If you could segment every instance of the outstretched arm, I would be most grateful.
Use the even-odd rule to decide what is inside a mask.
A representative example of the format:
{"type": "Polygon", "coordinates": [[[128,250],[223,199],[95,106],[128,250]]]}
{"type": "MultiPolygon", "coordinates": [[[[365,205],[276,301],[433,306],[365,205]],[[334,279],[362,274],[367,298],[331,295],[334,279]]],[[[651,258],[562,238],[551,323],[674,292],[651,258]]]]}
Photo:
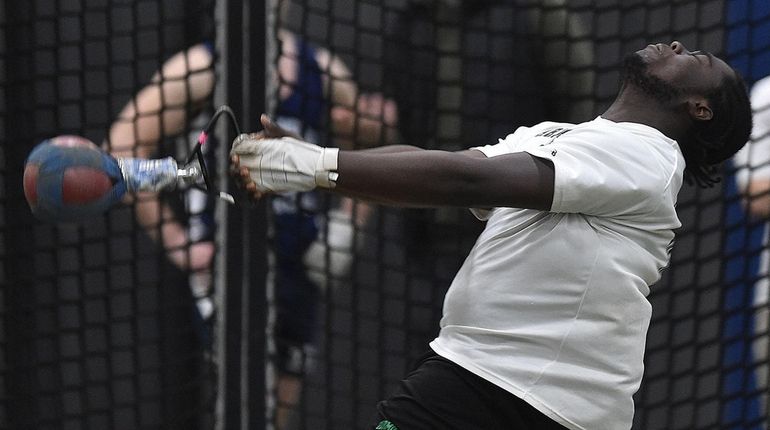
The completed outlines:
{"type": "Polygon", "coordinates": [[[238,180],[257,198],[270,191],[299,191],[319,185],[331,188],[335,193],[398,205],[416,206],[513,207],[549,210],[552,202],[554,186],[554,169],[549,161],[534,157],[527,153],[516,153],[487,158],[484,154],[475,150],[456,152],[438,151],[399,146],[360,151],[340,151],[325,149],[293,139],[275,139],[284,135],[278,126],[263,118],[264,131],[245,139],[237,139],[233,146],[233,170],[238,180]],[[336,183],[332,186],[317,178],[325,178],[330,172],[336,183]]]}
{"type": "Polygon", "coordinates": [[[526,153],[518,153],[488,158],[478,151],[452,152],[425,150],[386,154],[345,151],[339,153],[338,179],[334,192],[401,205],[479,207],[512,207],[550,210],[553,194],[553,168],[550,162],[532,156],[526,153]]]}
{"type": "MultiPolygon", "coordinates": [[[[197,45],[170,58],[147,86],[143,89],[124,107],[111,127],[109,133],[109,150],[115,157],[133,157],[148,158],[156,152],[161,138],[181,133],[185,128],[192,110],[197,109],[209,96],[213,90],[214,78],[211,52],[203,45],[197,45]]],[[[135,197],[135,211],[138,222],[152,238],[161,242],[165,248],[171,261],[182,269],[198,270],[207,268],[213,254],[213,243],[198,243],[187,253],[188,238],[185,227],[175,218],[171,209],[151,193],[138,193],[135,197]]]]}
{"type": "Polygon", "coordinates": [[[213,90],[214,76],[212,65],[213,57],[205,45],[196,45],[183,52],[178,53],[164,63],[161,70],[154,75],[150,83],[136,94],[134,98],[124,107],[111,127],[109,133],[110,152],[117,156],[148,157],[156,151],[158,143],[164,136],[172,136],[183,131],[188,119],[189,114],[207,100],[213,90]]]}

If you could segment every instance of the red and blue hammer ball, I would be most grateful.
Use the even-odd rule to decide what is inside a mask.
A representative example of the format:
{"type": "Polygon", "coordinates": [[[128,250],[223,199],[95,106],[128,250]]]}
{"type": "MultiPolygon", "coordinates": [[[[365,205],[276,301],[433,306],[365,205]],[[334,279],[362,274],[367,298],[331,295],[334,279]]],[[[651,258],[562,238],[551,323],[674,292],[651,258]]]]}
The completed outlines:
{"type": "Polygon", "coordinates": [[[38,219],[48,222],[79,222],[101,214],[120,201],[127,189],[117,160],[109,155],[88,139],[72,135],[63,135],[46,140],[37,145],[29,155],[25,164],[23,183],[25,197],[33,213],[38,219]]]}

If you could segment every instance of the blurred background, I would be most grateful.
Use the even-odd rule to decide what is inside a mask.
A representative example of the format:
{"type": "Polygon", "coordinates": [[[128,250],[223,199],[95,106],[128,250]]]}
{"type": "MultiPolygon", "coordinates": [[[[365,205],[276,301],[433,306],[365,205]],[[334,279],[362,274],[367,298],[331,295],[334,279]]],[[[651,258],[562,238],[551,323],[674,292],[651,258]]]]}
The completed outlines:
{"type": "MultiPolygon", "coordinates": [[[[0,429],[315,429],[372,428],[377,400],[386,397],[437,333],[443,294],[483,226],[466,210],[381,207],[318,193],[296,194],[232,206],[196,191],[143,195],[78,224],[45,224],[34,219],[21,191],[24,161],[35,144],[59,134],[83,135],[117,156],[185,158],[217,106],[230,105],[243,131],[257,131],[262,111],[319,145],[359,149],[397,142],[447,151],[494,143],[521,126],[548,120],[577,122],[595,118],[612,102],[619,81],[617,66],[624,56],[651,43],[677,41],[722,57],[742,73],[750,87],[770,73],[770,4],[765,0],[272,0],[257,2],[223,0],[1,0],[0,5],[0,429]]],[[[723,181],[708,190],[685,186],[679,199],[680,228],[669,269],[652,289],[653,319],[647,344],[646,375],[636,399],[635,429],[767,429],[768,352],[766,226],[762,215],[750,214],[746,203],[765,194],[745,194],[745,183],[762,172],[761,156],[725,164],[723,181]]],[[[222,119],[205,153],[218,186],[239,195],[228,182],[225,165],[234,129],[222,119]]]]}

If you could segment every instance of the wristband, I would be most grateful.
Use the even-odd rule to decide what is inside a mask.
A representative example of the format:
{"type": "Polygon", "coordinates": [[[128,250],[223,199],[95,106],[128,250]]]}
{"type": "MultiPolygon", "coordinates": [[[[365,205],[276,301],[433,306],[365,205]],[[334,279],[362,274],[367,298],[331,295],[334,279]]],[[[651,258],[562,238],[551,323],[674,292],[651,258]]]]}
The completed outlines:
{"type": "Polygon", "coordinates": [[[322,151],[317,163],[315,175],[316,185],[320,187],[332,189],[336,186],[336,182],[339,176],[337,171],[338,165],[338,160],[339,148],[324,148],[322,151]]]}

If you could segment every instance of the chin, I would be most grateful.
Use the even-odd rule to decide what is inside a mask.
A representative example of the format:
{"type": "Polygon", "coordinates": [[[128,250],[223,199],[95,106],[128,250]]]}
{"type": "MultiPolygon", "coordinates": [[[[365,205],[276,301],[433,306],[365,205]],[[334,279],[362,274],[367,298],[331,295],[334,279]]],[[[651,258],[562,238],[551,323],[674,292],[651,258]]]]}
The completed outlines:
{"type": "Polygon", "coordinates": [[[643,49],[636,52],[627,54],[623,59],[622,64],[622,75],[626,81],[627,80],[635,81],[646,75],[648,67],[647,56],[643,49]]]}
{"type": "Polygon", "coordinates": [[[657,101],[664,104],[673,100],[679,96],[681,92],[678,88],[649,73],[648,63],[645,58],[649,56],[649,51],[642,50],[626,56],[623,61],[622,76],[623,87],[629,85],[638,88],[642,93],[646,94],[657,101]]]}

